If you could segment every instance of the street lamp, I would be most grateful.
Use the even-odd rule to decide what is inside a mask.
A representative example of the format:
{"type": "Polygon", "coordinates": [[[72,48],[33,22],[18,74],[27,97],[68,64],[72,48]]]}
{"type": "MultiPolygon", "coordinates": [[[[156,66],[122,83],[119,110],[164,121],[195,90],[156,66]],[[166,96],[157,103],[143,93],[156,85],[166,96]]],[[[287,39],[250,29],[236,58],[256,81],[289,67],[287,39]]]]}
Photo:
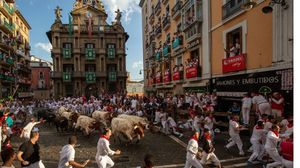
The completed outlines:
{"type": "Polygon", "coordinates": [[[272,0],[269,4],[269,5],[262,8],[262,12],[266,14],[269,13],[271,13],[273,11],[273,7],[275,4],[279,4],[285,9],[289,8],[288,7],[288,5],[286,1],[287,0],[272,0]]]}

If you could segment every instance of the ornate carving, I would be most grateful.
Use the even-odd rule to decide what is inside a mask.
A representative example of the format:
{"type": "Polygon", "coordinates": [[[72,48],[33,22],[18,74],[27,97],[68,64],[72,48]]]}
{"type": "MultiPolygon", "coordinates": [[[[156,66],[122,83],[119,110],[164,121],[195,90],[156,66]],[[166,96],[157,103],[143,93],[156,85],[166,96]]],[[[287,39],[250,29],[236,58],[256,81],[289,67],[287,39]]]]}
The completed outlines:
{"type": "Polygon", "coordinates": [[[62,10],[58,5],[55,10],[56,20],[59,21],[60,21],[62,16],[61,13],[62,10]]]}
{"type": "Polygon", "coordinates": [[[115,18],[115,22],[116,24],[120,24],[121,22],[122,12],[120,12],[119,8],[118,10],[114,12],[117,14],[115,18]]]}

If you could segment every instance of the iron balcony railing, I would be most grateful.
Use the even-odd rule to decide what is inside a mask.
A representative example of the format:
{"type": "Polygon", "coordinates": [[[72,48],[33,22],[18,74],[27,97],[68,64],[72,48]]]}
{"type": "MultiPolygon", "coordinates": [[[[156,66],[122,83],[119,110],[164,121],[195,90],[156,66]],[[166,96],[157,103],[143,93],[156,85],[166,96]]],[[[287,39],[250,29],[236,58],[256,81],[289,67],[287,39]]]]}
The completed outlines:
{"type": "Polygon", "coordinates": [[[229,17],[242,10],[241,5],[248,3],[251,0],[229,0],[225,5],[224,4],[222,8],[223,16],[222,14],[222,19],[225,19],[229,17]]]}

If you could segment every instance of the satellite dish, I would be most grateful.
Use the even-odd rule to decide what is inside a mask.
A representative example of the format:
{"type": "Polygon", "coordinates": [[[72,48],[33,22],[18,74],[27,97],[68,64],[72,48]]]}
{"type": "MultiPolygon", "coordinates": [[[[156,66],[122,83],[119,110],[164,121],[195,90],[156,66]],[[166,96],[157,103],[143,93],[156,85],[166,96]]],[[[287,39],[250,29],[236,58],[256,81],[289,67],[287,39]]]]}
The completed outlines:
{"type": "Polygon", "coordinates": [[[266,14],[271,13],[273,10],[274,9],[270,6],[266,6],[262,8],[262,12],[266,14]]]}

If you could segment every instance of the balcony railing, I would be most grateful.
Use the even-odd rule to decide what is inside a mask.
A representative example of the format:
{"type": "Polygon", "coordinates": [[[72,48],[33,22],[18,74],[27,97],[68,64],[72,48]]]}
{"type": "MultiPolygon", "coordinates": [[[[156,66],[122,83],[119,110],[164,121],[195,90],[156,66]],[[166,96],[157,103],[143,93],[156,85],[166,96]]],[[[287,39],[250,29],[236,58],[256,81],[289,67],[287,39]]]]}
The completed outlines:
{"type": "Polygon", "coordinates": [[[155,33],[157,38],[161,36],[162,32],[162,30],[161,26],[157,26],[155,30],[155,33]]]}
{"type": "Polygon", "coordinates": [[[183,44],[183,37],[181,36],[177,37],[176,37],[173,42],[172,44],[172,48],[175,49],[176,49],[183,44]]]}
{"type": "Polygon", "coordinates": [[[2,79],[6,81],[11,81],[11,82],[15,81],[15,77],[13,76],[8,75],[4,74],[0,74],[0,79],[2,79]]]}
{"type": "Polygon", "coordinates": [[[164,18],[163,19],[163,29],[166,30],[170,27],[170,16],[169,15],[164,18]]]}
{"type": "Polygon", "coordinates": [[[178,1],[172,9],[172,16],[175,20],[178,16],[182,16],[181,15],[182,1],[178,1]]]}
{"type": "Polygon", "coordinates": [[[25,49],[27,50],[31,50],[31,47],[29,43],[27,41],[25,44],[25,49]]]}
{"type": "Polygon", "coordinates": [[[108,58],[110,59],[114,59],[116,56],[115,48],[108,48],[107,50],[108,58]]]}
{"type": "Polygon", "coordinates": [[[85,49],[86,59],[89,60],[95,60],[96,54],[96,50],[93,48],[87,48],[85,49]]]}
{"type": "Polygon", "coordinates": [[[89,83],[95,83],[96,81],[96,73],[94,72],[86,72],[85,74],[86,82],[89,83]]]}
{"type": "Polygon", "coordinates": [[[72,57],[72,49],[68,48],[63,48],[62,50],[63,54],[63,58],[64,58],[68,59],[72,57]]]}
{"type": "Polygon", "coordinates": [[[116,81],[117,75],[117,73],[115,72],[109,72],[108,75],[109,77],[109,81],[116,81]]]}
{"type": "Polygon", "coordinates": [[[155,15],[154,12],[152,12],[149,18],[149,23],[152,25],[154,22],[155,21],[154,16],[155,15]]]}
{"type": "Polygon", "coordinates": [[[66,82],[71,82],[72,77],[72,73],[70,72],[63,72],[63,81],[66,82]]]}
{"type": "Polygon", "coordinates": [[[161,58],[161,52],[160,51],[155,53],[155,58],[156,60],[160,60],[161,58]]]}
{"type": "Polygon", "coordinates": [[[225,5],[224,4],[222,8],[223,14],[222,19],[225,19],[229,17],[242,10],[241,5],[248,3],[251,0],[232,0],[228,1],[225,5]]]}
{"type": "Polygon", "coordinates": [[[23,84],[27,84],[27,85],[31,84],[31,79],[30,78],[22,77],[18,77],[17,82],[23,84]]]}
{"type": "Polygon", "coordinates": [[[30,72],[31,70],[29,67],[22,63],[17,63],[16,69],[22,71],[26,72],[30,72]]]}
{"type": "Polygon", "coordinates": [[[163,55],[164,57],[168,57],[170,54],[171,50],[170,45],[166,45],[163,49],[163,55]]]}
{"type": "Polygon", "coordinates": [[[155,11],[154,9],[155,13],[155,14],[159,14],[161,11],[161,1],[159,0],[155,7],[155,11]]]}
{"type": "Polygon", "coordinates": [[[162,0],[163,5],[164,4],[168,4],[166,3],[169,2],[169,0],[162,0]]]}
{"type": "Polygon", "coordinates": [[[15,10],[13,6],[10,7],[4,0],[3,2],[3,6],[6,11],[11,15],[13,14],[15,10]]]}

